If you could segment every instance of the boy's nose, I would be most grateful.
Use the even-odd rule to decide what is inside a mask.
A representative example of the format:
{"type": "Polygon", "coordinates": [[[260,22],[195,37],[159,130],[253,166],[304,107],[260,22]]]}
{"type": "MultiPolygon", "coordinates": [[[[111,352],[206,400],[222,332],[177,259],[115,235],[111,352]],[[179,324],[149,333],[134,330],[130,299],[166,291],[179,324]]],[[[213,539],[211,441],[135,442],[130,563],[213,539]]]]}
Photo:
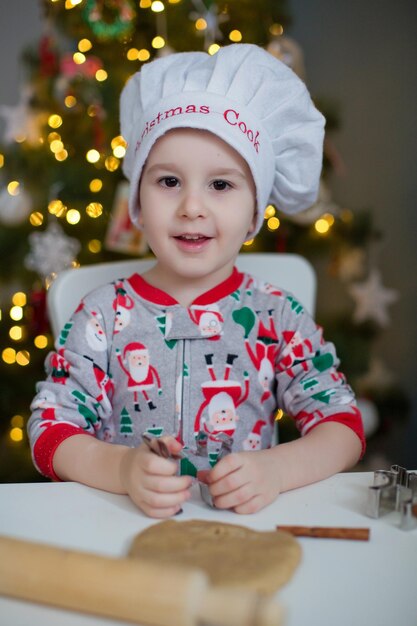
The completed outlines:
{"type": "Polygon", "coordinates": [[[207,212],[205,204],[203,199],[199,193],[194,191],[189,191],[184,193],[181,203],[179,208],[181,216],[186,217],[193,219],[206,216],[207,212]]]}

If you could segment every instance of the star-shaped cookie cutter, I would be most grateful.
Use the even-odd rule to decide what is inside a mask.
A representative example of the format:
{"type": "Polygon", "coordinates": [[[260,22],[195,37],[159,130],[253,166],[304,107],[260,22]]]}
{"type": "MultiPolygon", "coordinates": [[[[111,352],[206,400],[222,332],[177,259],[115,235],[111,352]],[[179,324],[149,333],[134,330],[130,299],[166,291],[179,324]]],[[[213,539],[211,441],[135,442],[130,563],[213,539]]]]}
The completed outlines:
{"type": "Polygon", "coordinates": [[[378,518],[391,512],[399,512],[400,516],[400,520],[399,527],[403,530],[411,530],[417,527],[417,471],[412,471],[398,465],[392,465],[390,470],[375,470],[373,485],[368,488],[367,516],[374,518],[378,518]]]}

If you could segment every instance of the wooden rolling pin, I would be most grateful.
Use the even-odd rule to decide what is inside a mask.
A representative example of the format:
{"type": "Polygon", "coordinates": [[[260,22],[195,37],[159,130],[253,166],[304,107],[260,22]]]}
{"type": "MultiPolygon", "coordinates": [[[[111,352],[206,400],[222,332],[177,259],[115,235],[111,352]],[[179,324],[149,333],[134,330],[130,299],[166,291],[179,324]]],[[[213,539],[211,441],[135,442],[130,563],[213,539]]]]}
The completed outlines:
{"type": "Polygon", "coordinates": [[[206,575],[201,570],[176,567],[167,567],[137,559],[107,557],[81,552],[0,536],[0,594],[72,610],[153,626],[199,626],[205,624],[212,626],[280,626],[283,613],[274,601],[247,590],[230,590],[211,587],[206,575]]]}

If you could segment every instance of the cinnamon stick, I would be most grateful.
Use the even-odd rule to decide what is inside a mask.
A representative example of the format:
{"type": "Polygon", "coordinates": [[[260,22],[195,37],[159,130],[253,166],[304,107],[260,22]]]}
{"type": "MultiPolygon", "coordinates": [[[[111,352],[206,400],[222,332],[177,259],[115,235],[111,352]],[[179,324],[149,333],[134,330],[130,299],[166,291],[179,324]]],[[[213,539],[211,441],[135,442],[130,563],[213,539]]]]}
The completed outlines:
{"type": "Polygon", "coordinates": [[[369,528],[332,527],[325,527],[315,526],[311,527],[303,526],[298,526],[278,525],[277,529],[288,532],[294,536],[337,539],[353,540],[368,541],[370,536],[370,532],[369,528]]]}

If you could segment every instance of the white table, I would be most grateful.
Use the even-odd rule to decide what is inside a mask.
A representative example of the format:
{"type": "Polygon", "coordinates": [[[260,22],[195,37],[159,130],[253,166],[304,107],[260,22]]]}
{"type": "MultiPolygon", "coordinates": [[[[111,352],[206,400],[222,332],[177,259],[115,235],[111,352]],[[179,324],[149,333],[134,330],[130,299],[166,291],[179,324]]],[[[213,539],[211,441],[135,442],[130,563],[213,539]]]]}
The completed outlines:
{"type": "MultiPolygon", "coordinates": [[[[277,597],[286,610],[285,626],[417,626],[417,530],[405,531],[399,529],[395,512],[375,521],[364,515],[367,498],[367,487],[372,483],[372,473],[345,473],[316,484],[281,495],[276,502],[257,514],[245,516],[210,509],[201,500],[197,491],[186,505],[180,519],[203,519],[239,523],[258,530],[271,530],[280,524],[367,527],[371,529],[370,542],[301,538],[303,558],[291,581],[277,593],[277,597]]],[[[0,484],[0,534],[111,556],[125,556],[134,535],[157,521],[145,517],[126,497],[109,494],[73,483],[41,483],[37,484],[0,484]]],[[[0,597],[0,626],[126,626],[126,622],[118,622],[0,597]]]]}

